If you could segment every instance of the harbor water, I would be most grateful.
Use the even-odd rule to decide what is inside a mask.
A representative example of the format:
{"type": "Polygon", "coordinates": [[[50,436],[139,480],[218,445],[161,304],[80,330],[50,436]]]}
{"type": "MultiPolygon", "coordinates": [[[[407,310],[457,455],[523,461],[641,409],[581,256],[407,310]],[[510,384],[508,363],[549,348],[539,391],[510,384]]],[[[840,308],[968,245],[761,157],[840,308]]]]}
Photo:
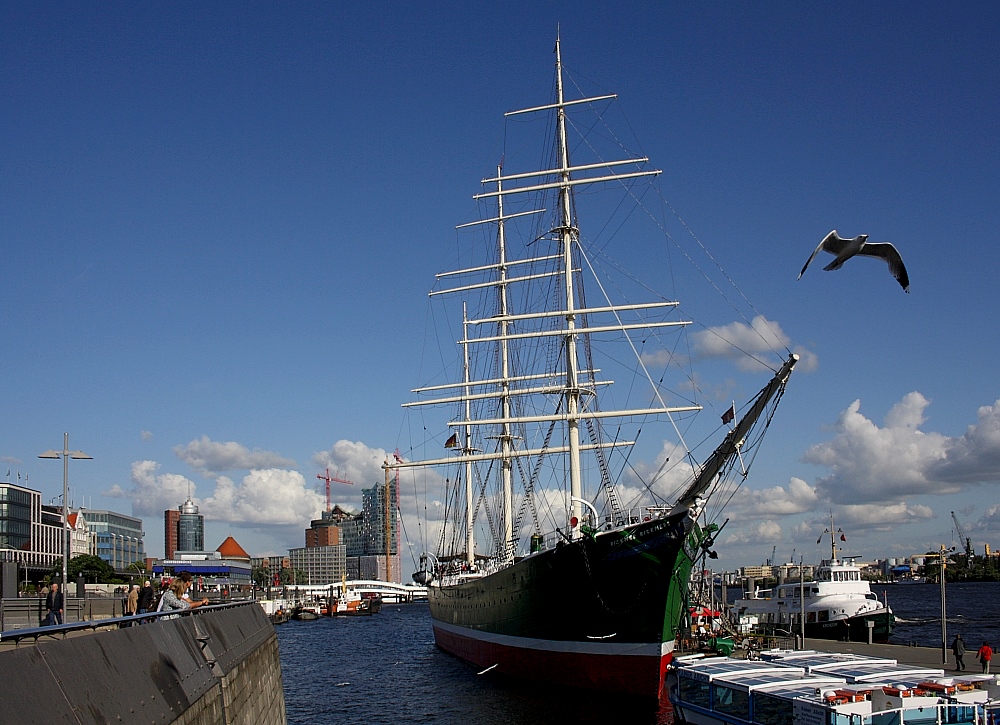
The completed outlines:
{"type": "MultiPolygon", "coordinates": [[[[489,672],[479,675],[475,668],[436,648],[427,604],[387,605],[374,617],[322,618],[313,622],[291,622],[277,627],[289,725],[359,722],[370,723],[455,723],[463,725],[543,725],[549,723],[633,723],[643,725],[667,725],[673,720],[667,704],[655,709],[621,698],[577,690],[555,689],[501,678],[489,672]]],[[[946,592],[948,638],[961,633],[970,652],[967,665],[983,640],[1000,643],[1000,583],[949,584],[946,592]]],[[[897,627],[891,639],[892,643],[941,647],[940,592],[936,584],[873,586],[880,599],[886,596],[897,617],[897,627]]]]}
{"type": "MultiPolygon", "coordinates": [[[[967,648],[975,652],[984,641],[989,641],[995,649],[1000,640],[1000,583],[996,582],[978,583],[952,583],[946,585],[946,617],[948,646],[956,634],[961,633],[967,648]]],[[[882,601],[886,598],[896,617],[896,627],[890,638],[890,643],[932,647],[941,647],[941,605],[939,584],[911,584],[873,585],[872,589],[882,601]]],[[[966,662],[974,659],[967,654],[966,662]]]]}
{"type": "Polygon", "coordinates": [[[629,723],[667,725],[673,721],[667,705],[657,711],[653,707],[611,696],[577,690],[547,688],[501,678],[489,672],[479,675],[474,667],[436,648],[427,603],[384,605],[380,613],[369,617],[326,618],[310,622],[292,621],[277,627],[289,725],[319,725],[330,723],[396,724],[401,723],[433,723],[471,725],[544,725],[550,723],[629,723]]]}

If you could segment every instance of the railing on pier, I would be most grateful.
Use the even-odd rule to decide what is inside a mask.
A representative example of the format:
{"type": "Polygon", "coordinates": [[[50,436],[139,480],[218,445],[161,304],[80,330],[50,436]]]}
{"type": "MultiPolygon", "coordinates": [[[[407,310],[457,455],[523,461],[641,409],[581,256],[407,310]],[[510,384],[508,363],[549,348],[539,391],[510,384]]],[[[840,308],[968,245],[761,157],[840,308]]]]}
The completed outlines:
{"type": "MultiPolygon", "coordinates": [[[[134,615],[107,617],[48,626],[27,626],[9,630],[0,631],[0,644],[13,642],[17,646],[23,640],[30,639],[34,642],[43,637],[64,638],[73,632],[94,631],[101,629],[137,626],[163,617],[194,616],[207,612],[251,605],[260,606],[255,600],[240,600],[207,605],[191,609],[171,610],[134,615]]],[[[69,611],[69,602],[63,612],[69,611]]],[[[3,600],[7,602],[28,600],[3,600]]],[[[75,600],[79,604],[85,600],[75,600]]]]}

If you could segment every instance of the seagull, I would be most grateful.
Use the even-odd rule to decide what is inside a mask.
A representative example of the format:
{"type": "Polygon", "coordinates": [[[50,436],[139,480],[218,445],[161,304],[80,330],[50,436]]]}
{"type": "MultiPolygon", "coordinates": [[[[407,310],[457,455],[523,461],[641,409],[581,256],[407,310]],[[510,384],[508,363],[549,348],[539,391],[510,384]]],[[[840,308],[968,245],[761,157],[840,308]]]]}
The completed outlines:
{"type": "Polygon", "coordinates": [[[891,273],[902,287],[905,292],[909,293],[909,279],[903,262],[900,255],[894,246],[889,242],[867,243],[869,235],[863,234],[853,238],[846,239],[839,236],[836,230],[832,230],[822,241],[812,254],[803,267],[798,277],[800,279],[807,268],[821,250],[833,254],[836,258],[823,270],[832,271],[840,269],[845,262],[856,255],[864,255],[880,258],[888,264],[891,273]]]}

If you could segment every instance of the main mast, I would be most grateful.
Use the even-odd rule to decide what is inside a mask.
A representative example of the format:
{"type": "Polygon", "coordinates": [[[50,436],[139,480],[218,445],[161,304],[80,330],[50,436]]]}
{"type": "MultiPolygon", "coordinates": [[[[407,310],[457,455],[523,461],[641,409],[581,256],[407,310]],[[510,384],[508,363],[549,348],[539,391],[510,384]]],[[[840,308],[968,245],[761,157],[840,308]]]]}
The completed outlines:
{"type": "MultiPolygon", "coordinates": [[[[501,370],[500,381],[501,425],[500,446],[502,454],[501,463],[502,509],[502,533],[503,537],[502,558],[504,563],[512,561],[516,552],[513,531],[513,500],[512,471],[513,461],[511,454],[513,443],[511,429],[511,388],[508,332],[511,323],[508,316],[506,245],[503,204],[504,196],[500,193],[497,198],[498,206],[498,230],[497,234],[498,252],[498,276],[499,320],[497,324],[500,341],[500,358],[501,370]]],[[[502,164],[497,169],[497,191],[502,192],[502,164]]]]}
{"type": "MultiPolygon", "coordinates": [[[[570,182],[571,178],[566,130],[566,116],[563,90],[560,40],[557,36],[555,49],[556,55],[557,117],[560,188],[559,198],[560,222],[558,228],[563,264],[566,326],[565,335],[566,384],[565,397],[567,416],[566,422],[569,451],[570,479],[570,502],[571,522],[580,522],[582,488],[580,458],[579,404],[580,396],[578,384],[576,318],[573,279],[572,249],[574,237],[579,232],[572,226],[570,182]]],[[[579,538],[579,529],[574,525],[571,529],[572,538],[579,538]]]]}

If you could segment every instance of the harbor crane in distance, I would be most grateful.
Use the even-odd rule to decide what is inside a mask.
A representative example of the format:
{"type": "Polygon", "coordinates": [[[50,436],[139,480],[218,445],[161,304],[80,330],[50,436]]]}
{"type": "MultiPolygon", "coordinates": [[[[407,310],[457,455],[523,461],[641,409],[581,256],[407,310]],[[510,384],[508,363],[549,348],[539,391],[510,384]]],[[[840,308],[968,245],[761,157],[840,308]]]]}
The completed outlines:
{"type": "Polygon", "coordinates": [[[353,482],[340,477],[339,471],[336,476],[330,476],[329,468],[326,468],[325,476],[321,474],[317,474],[317,478],[325,481],[325,498],[326,506],[325,511],[331,512],[330,482],[334,481],[345,484],[353,485],[353,482]]]}
{"type": "Polygon", "coordinates": [[[971,539],[966,535],[957,518],[953,510],[951,514],[955,527],[957,533],[960,539],[960,542],[964,549],[966,556],[966,568],[968,568],[972,565],[972,561],[974,554],[973,548],[971,544],[971,539]]]}

